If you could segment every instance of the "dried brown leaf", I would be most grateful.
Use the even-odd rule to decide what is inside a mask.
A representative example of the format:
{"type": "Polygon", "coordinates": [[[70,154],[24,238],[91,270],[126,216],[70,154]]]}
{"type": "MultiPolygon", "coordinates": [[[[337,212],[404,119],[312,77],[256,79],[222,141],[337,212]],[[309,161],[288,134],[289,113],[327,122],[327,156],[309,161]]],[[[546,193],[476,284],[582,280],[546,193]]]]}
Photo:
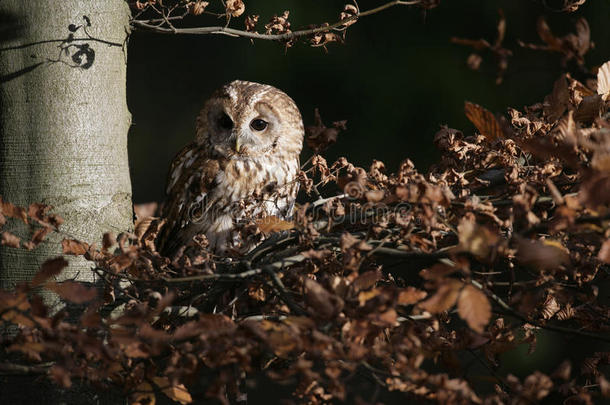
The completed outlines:
{"type": "Polygon", "coordinates": [[[275,216],[269,216],[256,220],[256,223],[261,232],[267,235],[275,232],[279,232],[289,230],[294,228],[294,223],[290,221],[286,221],[279,218],[275,216]]]}
{"type": "Polygon", "coordinates": [[[314,125],[305,128],[305,140],[307,144],[315,153],[319,153],[325,150],[336,142],[341,131],[346,131],[346,120],[333,122],[332,127],[326,127],[322,120],[318,109],[314,109],[314,125]]]}
{"type": "Polygon", "coordinates": [[[468,56],[467,61],[467,65],[470,69],[475,71],[479,69],[481,64],[483,60],[481,56],[475,53],[473,53],[468,56]]]}
{"type": "Polygon", "coordinates": [[[502,9],[498,10],[499,17],[497,25],[497,37],[495,43],[495,47],[499,47],[504,40],[506,32],[506,19],[504,13],[502,9]]]}
{"type": "Polygon", "coordinates": [[[56,364],[54,364],[49,371],[49,375],[52,380],[60,386],[64,388],[71,388],[71,383],[70,372],[64,368],[56,364]]]}
{"type": "Polygon", "coordinates": [[[553,386],[553,383],[549,376],[538,371],[537,371],[525,378],[523,385],[523,389],[522,394],[531,400],[539,401],[548,396],[553,386]]]}
{"type": "Polygon", "coordinates": [[[488,324],[491,317],[491,306],[487,297],[484,293],[477,288],[471,285],[466,285],[462,290],[459,297],[457,307],[459,316],[466,321],[470,328],[478,333],[482,333],[486,325],[488,324]]]}
{"type": "Polygon", "coordinates": [[[256,26],[258,22],[259,18],[259,15],[250,15],[245,18],[245,25],[246,31],[251,32],[255,32],[256,30],[256,26]]]}
{"type": "Polygon", "coordinates": [[[32,218],[39,222],[46,222],[47,213],[52,207],[44,204],[38,203],[33,203],[28,206],[27,215],[32,218]]]}
{"type": "Polygon", "coordinates": [[[564,0],[564,6],[562,10],[563,11],[570,12],[574,12],[578,10],[578,8],[586,2],[586,0],[564,0]]]}
{"type": "Polygon", "coordinates": [[[519,239],[517,245],[517,253],[516,257],[518,261],[525,265],[535,268],[541,271],[552,271],[568,264],[570,260],[568,250],[559,242],[551,240],[538,241],[540,240],[519,239]]]}
{"type": "Polygon", "coordinates": [[[598,70],[597,77],[597,91],[598,95],[602,96],[604,101],[608,101],[610,98],[610,60],[601,66],[598,70]]]}
{"type": "Polygon", "coordinates": [[[423,279],[428,280],[439,280],[451,274],[455,273],[458,269],[454,266],[450,266],[444,263],[437,263],[429,268],[421,270],[419,274],[423,279]]]}
{"type": "Polygon", "coordinates": [[[45,346],[39,342],[19,342],[21,343],[16,343],[8,347],[6,351],[13,352],[17,351],[24,354],[30,359],[34,361],[40,362],[42,360],[41,353],[45,350],[45,346]]]}
{"type": "Polygon", "coordinates": [[[545,301],[540,309],[543,318],[548,320],[552,318],[560,309],[560,307],[556,300],[554,296],[548,295],[545,300],[545,301]]]}
{"type": "Polygon", "coordinates": [[[0,214],[4,214],[2,215],[13,218],[18,219],[27,224],[28,223],[26,209],[22,207],[19,207],[11,203],[3,201],[0,195],[0,214]]]}
{"type": "Polygon", "coordinates": [[[579,197],[579,202],[586,207],[597,211],[599,208],[610,204],[610,172],[593,172],[584,178],[584,180],[580,186],[579,197]]]}
{"type": "Polygon", "coordinates": [[[364,273],[360,275],[352,282],[352,286],[355,292],[357,292],[368,289],[375,286],[376,282],[383,278],[383,276],[380,270],[373,271],[369,271],[364,273]]]}
{"type": "Polygon", "coordinates": [[[602,245],[598,254],[598,259],[605,263],[610,264],[610,239],[607,239],[602,245]]]}
{"type": "Polygon", "coordinates": [[[198,0],[196,1],[192,1],[187,4],[187,9],[189,13],[194,15],[198,15],[202,14],[205,10],[205,9],[209,4],[209,2],[205,1],[198,0]]]}
{"type": "Polygon", "coordinates": [[[21,239],[17,236],[7,231],[3,231],[5,232],[0,233],[1,236],[0,241],[0,245],[5,246],[7,246],[15,248],[19,248],[21,239]]]}
{"type": "Polygon", "coordinates": [[[610,398],[610,382],[606,379],[604,375],[600,374],[598,377],[598,381],[601,393],[604,398],[610,398]]]}
{"type": "Polygon", "coordinates": [[[470,46],[476,50],[482,50],[490,48],[491,46],[487,40],[483,39],[477,39],[477,40],[461,38],[456,37],[452,37],[450,42],[457,44],[466,46],[470,46]]]}
{"type": "Polygon", "coordinates": [[[572,366],[571,362],[568,360],[564,360],[553,372],[551,376],[553,378],[561,379],[565,381],[566,381],[570,380],[571,376],[572,366]]]}
{"type": "Polygon", "coordinates": [[[102,243],[102,251],[108,251],[116,242],[116,237],[113,233],[109,232],[105,233],[104,232],[102,243]]]}
{"type": "Polygon", "coordinates": [[[96,298],[98,294],[96,289],[87,287],[82,283],[71,281],[65,281],[60,283],[52,282],[47,283],[45,287],[50,290],[55,292],[62,298],[73,303],[80,304],[90,301],[96,298]]]}
{"type": "Polygon", "coordinates": [[[69,263],[62,257],[56,257],[58,258],[49,259],[44,262],[41,266],[40,270],[36,274],[32,280],[30,284],[34,287],[38,286],[42,284],[52,277],[56,276],[61,273],[62,270],[67,267],[69,263]]]}
{"type": "Polygon", "coordinates": [[[134,258],[130,253],[127,253],[114,256],[108,261],[108,265],[112,272],[116,274],[130,267],[134,262],[134,258]]]}
{"type": "Polygon", "coordinates": [[[601,95],[592,95],[590,96],[586,96],[583,98],[574,114],[574,120],[578,122],[592,122],[601,115],[604,104],[603,99],[601,95]]]}
{"type": "Polygon", "coordinates": [[[302,252],[300,254],[309,259],[321,260],[331,255],[332,253],[330,250],[326,249],[309,249],[309,250],[302,252]]]}
{"type": "Polygon", "coordinates": [[[479,105],[465,101],[465,106],[464,108],[467,118],[474,124],[478,131],[490,141],[502,138],[503,134],[502,130],[495,116],[490,111],[479,105]]]}
{"type": "Polygon", "coordinates": [[[373,290],[364,291],[360,291],[358,295],[358,300],[360,304],[360,306],[365,306],[366,302],[380,295],[381,291],[380,289],[371,289],[373,290]]]}
{"type": "Polygon", "coordinates": [[[158,203],[154,202],[148,202],[150,203],[136,204],[134,206],[134,212],[137,220],[141,220],[145,218],[154,216],[157,211],[158,207],[158,203]]]}
{"type": "Polygon", "coordinates": [[[131,395],[129,401],[130,405],[155,405],[156,399],[153,388],[150,383],[146,382],[142,382],[136,387],[134,391],[131,395]]]}
{"type": "Polygon", "coordinates": [[[54,229],[48,226],[46,226],[36,230],[33,234],[31,239],[32,247],[35,247],[42,243],[48,234],[54,229]]]}
{"type": "Polygon", "coordinates": [[[313,314],[318,317],[325,319],[330,319],[334,318],[342,311],[344,304],[342,299],[333,294],[328,291],[321,285],[315,281],[307,277],[304,282],[305,294],[305,300],[310,308],[314,311],[313,314]]]}
{"type": "Polygon", "coordinates": [[[409,286],[405,289],[400,289],[398,295],[397,304],[402,305],[411,305],[416,303],[424,299],[427,295],[427,291],[419,290],[414,287],[409,286]]]}
{"type": "Polygon", "coordinates": [[[565,74],[555,81],[553,88],[552,93],[545,98],[543,103],[544,113],[548,121],[552,123],[559,119],[567,109],[569,104],[569,93],[566,75],[565,74]]]}
{"type": "Polygon", "coordinates": [[[486,260],[492,257],[494,247],[498,245],[500,239],[498,235],[486,227],[476,223],[474,217],[464,217],[458,226],[459,242],[459,248],[460,250],[469,252],[481,260],[486,260]]]}
{"type": "Polygon", "coordinates": [[[384,199],[385,193],[383,190],[369,190],[371,191],[366,191],[364,194],[365,199],[369,202],[371,202],[376,203],[381,201],[384,199]]]}
{"type": "Polygon", "coordinates": [[[187,404],[192,402],[192,398],[189,392],[183,384],[171,384],[169,379],[166,377],[154,376],[153,381],[162,391],[165,395],[174,401],[178,402],[181,404],[187,404]]]}
{"type": "Polygon", "coordinates": [[[423,309],[433,314],[439,313],[448,310],[455,305],[462,287],[463,287],[463,283],[454,279],[450,279],[441,284],[435,294],[425,301],[417,304],[423,309]]]}
{"type": "Polygon", "coordinates": [[[89,249],[89,244],[75,240],[69,239],[63,239],[62,244],[63,254],[68,254],[72,255],[81,256],[85,254],[89,249]]]}
{"type": "Polygon", "coordinates": [[[560,51],[561,47],[562,41],[553,34],[544,17],[541,16],[537,22],[537,28],[538,34],[542,41],[546,43],[549,47],[549,48],[553,50],[560,51]]]}
{"type": "Polygon", "coordinates": [[[226,6],[226,13],[229,14],[234,17],[238,17],[242,15],[243,14],[245,10],[245,6],[242,0],[226,0],[225,4],[226,6]]]}

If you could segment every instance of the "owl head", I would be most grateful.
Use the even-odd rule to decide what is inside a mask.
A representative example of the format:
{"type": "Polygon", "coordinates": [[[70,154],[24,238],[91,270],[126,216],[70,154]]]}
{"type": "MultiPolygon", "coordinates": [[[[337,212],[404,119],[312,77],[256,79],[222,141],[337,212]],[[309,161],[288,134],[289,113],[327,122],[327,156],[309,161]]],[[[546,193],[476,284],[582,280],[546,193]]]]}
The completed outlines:
{"type": "Polygon", "coordinates": [[[256,157],[278,155],[298,155],[302,148],[304,131],[301,114],[293,100],[282,91],[269,85],[236,80],[217,90],[207,101],[197,119],[197,143],[208,145],[215,154],[231,159],[247,159],[256,157]]]}

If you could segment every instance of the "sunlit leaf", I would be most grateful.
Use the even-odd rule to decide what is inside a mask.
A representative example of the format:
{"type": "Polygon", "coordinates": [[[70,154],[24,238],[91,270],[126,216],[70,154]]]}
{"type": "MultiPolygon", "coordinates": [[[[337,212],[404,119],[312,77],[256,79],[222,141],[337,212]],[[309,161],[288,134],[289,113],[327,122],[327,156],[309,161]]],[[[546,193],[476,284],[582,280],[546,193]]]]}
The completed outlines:
{"type": "Polygon", "coordinates": [[[75,240],[69,239],[63,239],[62,244],[63,254],[78,255],[76,256],[84,255],[88,250],[90,246],[86,243],[75,240]]]}
{"type": "Polygon", "coordinates": [[[186,388],[183,384],[172,385],[167,377],[163,377],[155,376],[152,381],[161,389],[164,394],[174,401],[178,402],[181,404],[187,404],[192,402],[192,398],[190,394],[186,388]]]}
{"type": "Polygon", "coordinates": [[[130,397],[130,405],[155,405],[156,399],[153,389],[150,383],[146,382],[142,382],[137,386],[133,392],[130,397]]]}
{"type": "Polygon", "coordinates": [[[503,135],[501,128],[495,116],[490,111],[479,105],[469,102],[465,102],[464,110],[467,117],[475,126],[479,132],[489,140],[492,141],[501,138],[503,135]]]}
{"type": "Polygon", "coordinates": [[[601,66],[598,71],[597,76],[597,93],[602,96],[602,97],[606,102],[610,97],[610,60],[601,66]]]}
{"type": "Polygon", "coordinates": [[[491,317],[491,306],[488,299],[484,293],[477,288],[471,285],[466,285],[462,290],[459,297],[457,307],[459,316],[466,321],[470,328],[479,333],[483,332],[485,326],[488,324],[491,317]]]}
{"type": "Polygon", "coordinates": [[[423,309],[433,314],[439,313],[448,310],[454,306],[458,298],[460,291],[463,286],[463,283],[454,279],[450,279],[440,285],[436,293],[426,300],[418,304],[423,309]]]}
{"type": "Polygon", "coordinates": [[[289,230],[294,228],[294,223],[287,221],[281,219],[275,216],[268,216],[263,218],[256,221],[256,223],[260,230],[265,234],[269,234],[282,231],[289,230]]]}

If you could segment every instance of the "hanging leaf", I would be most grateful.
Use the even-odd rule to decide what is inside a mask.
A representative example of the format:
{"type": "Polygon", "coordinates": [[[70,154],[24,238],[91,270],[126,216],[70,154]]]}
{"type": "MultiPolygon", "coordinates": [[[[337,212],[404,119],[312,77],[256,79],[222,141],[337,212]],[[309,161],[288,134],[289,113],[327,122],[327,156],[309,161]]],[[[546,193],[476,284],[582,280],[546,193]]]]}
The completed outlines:
{"type": "Polygon", "coordinates": [[[492,141],[501,138],[503,134],[499,124],[493,113],[481,106],[470,102],[465,102],[465,106],[464,108],[467,118],[474,124],[478,131],[490,141],[492,141]]]}
{"type": "Polygon", "coordinates": [[[238,17],[242,15],[243,14],[245,10],[245,6],[242,0],[226,0],[226,13],[234,17],[238,17]]]}

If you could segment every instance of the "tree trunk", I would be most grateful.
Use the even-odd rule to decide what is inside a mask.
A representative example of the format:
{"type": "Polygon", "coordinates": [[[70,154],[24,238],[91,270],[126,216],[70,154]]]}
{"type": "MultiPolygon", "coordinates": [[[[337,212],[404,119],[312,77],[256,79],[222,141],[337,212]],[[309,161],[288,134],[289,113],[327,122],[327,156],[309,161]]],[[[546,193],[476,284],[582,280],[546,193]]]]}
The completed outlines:
{"type": "MultiPolygon", "coordinates": [[[[0,195],[5,201],[24,206],[37,201],[47,204],[65,220],[60,233],[51,235],[46,242],[31,252],[0,246],[0,287],[6,288],[31,277],[45,259],[61,254],[60,241],[65,237],[98,243],[105,231],[121,232],[129,229],[132,223],[131,188],[127,152],[127,133],[131,118],[126,103],[126,39],[128,28],[129,8],[124,0],[89,1],[85,0],[2,0],[0,4],[0,18],[3,22],[0,56],[0,195]]],[[[85,281],[93,281],[90,262],[74,258],[61,278],[75,278],[85,281]]]]}
{"type": "MultiPolygon", "coordinates": [[[[61,253],[60,240],[66,237],[99,244],[102,234],[109,231],[116,233],[129,230],[132,224],[131,188],[127,152],[127,132],[131,121],[126,102],[126,38],[128,30],[129,8],[124,0],[89,1],[85,0],[1,0],[0,5],[0,154],[0,197],[23,207],[37,201],[53,206],[53,211],[65,219],[59,234],[53,234],[33,252],[0,246],[0,288],[10,288],[20,281],[30,279],[43,261],[61,253]]],[[[3,403],[121,403],[117,392],[104,392],[101,396],[82,386],[61,390],[49,384],[44,376],[0,376],[0,397],[3,403]]],[[[80,258],[72,258],[60,278],[75,278],[82,281],[94,281],[91,264],[80,258]]],[[[44,300],[50,304],[57,303],[56,297],[46,293],[44,300]]],[[[24,234],[24,229],[7,229],[8,223],[3,229],[24,234]]]]}

